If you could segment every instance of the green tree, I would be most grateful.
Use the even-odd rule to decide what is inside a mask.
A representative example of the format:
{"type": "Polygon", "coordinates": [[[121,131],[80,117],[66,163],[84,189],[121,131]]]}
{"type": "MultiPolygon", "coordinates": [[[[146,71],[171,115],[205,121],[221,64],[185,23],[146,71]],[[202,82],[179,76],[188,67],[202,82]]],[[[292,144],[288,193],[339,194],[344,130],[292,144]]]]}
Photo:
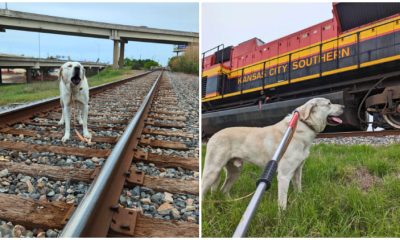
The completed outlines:
{"type": "Polygon", "coordinates": [[[145,69],[149,69],[153,66],[159,66],[161,65],[157,62],[153,60],[149,59],[135,59],[125,58],[124,60],[124,64],[125,66],[129,66],[131,69],[138,70],[145,69]]]}
{"type": "Polygon", "coordinates": [[[183,55],[170,58],[168,64],[169,68],[173,71],[182,72],[192,74],[198,74],[199,70],[199,49],[197,45],[189,45],[183,55]]]}

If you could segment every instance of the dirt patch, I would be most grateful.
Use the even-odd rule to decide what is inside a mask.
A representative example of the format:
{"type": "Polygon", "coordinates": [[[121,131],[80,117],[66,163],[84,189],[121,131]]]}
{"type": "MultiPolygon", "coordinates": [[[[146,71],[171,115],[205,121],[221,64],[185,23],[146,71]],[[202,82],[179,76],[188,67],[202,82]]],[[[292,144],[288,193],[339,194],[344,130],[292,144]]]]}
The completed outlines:
{"type": "Polygon", "coordinates": [[[358,187],[365,191],[367,191],[372,187],[377,184],[381,182],[381,178],[380,178],[369,173],[368,169],[365,167],[359,167],[353,171],[352,178],[354,182],[358,185],[358,187]]]}

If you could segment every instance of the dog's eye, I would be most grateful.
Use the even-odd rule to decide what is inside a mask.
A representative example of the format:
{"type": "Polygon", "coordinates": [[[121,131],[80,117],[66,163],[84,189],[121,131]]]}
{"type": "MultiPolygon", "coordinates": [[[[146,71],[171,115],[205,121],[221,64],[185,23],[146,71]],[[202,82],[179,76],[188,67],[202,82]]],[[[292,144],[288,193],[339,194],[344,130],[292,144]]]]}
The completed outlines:
{"type": "Polygon", "coordinates": [[[72,67],[72,63],[71,65],[66,66],[70,68],[72,67]]]}

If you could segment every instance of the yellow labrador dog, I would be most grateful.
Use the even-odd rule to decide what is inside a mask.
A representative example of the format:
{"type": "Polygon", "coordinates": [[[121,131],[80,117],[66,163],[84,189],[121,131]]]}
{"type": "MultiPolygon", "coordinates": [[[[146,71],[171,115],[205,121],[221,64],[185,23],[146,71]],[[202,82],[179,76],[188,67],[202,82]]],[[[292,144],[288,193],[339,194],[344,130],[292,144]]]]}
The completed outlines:
{"type": "Polygon", "coordinates": [[[67,62],[62,65],[59,71],[59,78],[60,82],[59,86],[60,90],[60,99],[62,110],[62,115],[61,119],[58,124],[61,125],[65,124],[65,132],[62,141],[64,142],[70,139],[70,124],[71,116],[70,114],[72,102],[74,101],[77,108],[77,119],[79,124],[83,125],[83,136],[88,139],[92,138],[87,126],[88,117],[89,89],[88,82],[85,75],[85,69],[80,63],[76,62],[67,62]]]}
{"type": "MultiPolygon", "coordinates": [[[[287,128],[292,115],[290,114],[281,121],[274,125],[261,128],[251,127],[235,127],[223,129],[211,137],[208,142],[202,181],[202,196],[205,196],[207,191],[211,186],[211,191],[215,191],[219,184],[220,172],[224,167],[227,175],[221,191],[229,195],[229,191],[235,180],[239,177],[244,161],[252,163],[264,168],[267,163],[272,157],[287,128]]],[[[296,109],[300,114],[298,125],[291,141],[283,157],[279,162],[277,171],[278,185],[278,204],[281,209],[286,209],[288,188],[291,180],[296,191],[300,192],[301,188],[302,168],[307,157],[313,141],[318,133],[324,130],[327,124],[332,125],[339,125],[343,121],[338,117],[343,113],[344,105],[332,104],[329,99],[315,97],[296,109]]]]}

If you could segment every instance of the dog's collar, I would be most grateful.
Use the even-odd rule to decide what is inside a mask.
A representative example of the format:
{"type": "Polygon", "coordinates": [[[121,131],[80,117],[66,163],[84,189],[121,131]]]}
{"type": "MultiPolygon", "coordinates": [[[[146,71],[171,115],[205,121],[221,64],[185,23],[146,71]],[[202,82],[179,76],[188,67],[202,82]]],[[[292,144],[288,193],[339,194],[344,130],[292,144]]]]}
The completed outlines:
{"type": "Polygon", "coordinates": [[[306,122],[306,121],[300,119],[301,122],[303,123],[309,128],[316,133],[320,133],[317,131],[316,131],[314,127],[306,122]]]}

